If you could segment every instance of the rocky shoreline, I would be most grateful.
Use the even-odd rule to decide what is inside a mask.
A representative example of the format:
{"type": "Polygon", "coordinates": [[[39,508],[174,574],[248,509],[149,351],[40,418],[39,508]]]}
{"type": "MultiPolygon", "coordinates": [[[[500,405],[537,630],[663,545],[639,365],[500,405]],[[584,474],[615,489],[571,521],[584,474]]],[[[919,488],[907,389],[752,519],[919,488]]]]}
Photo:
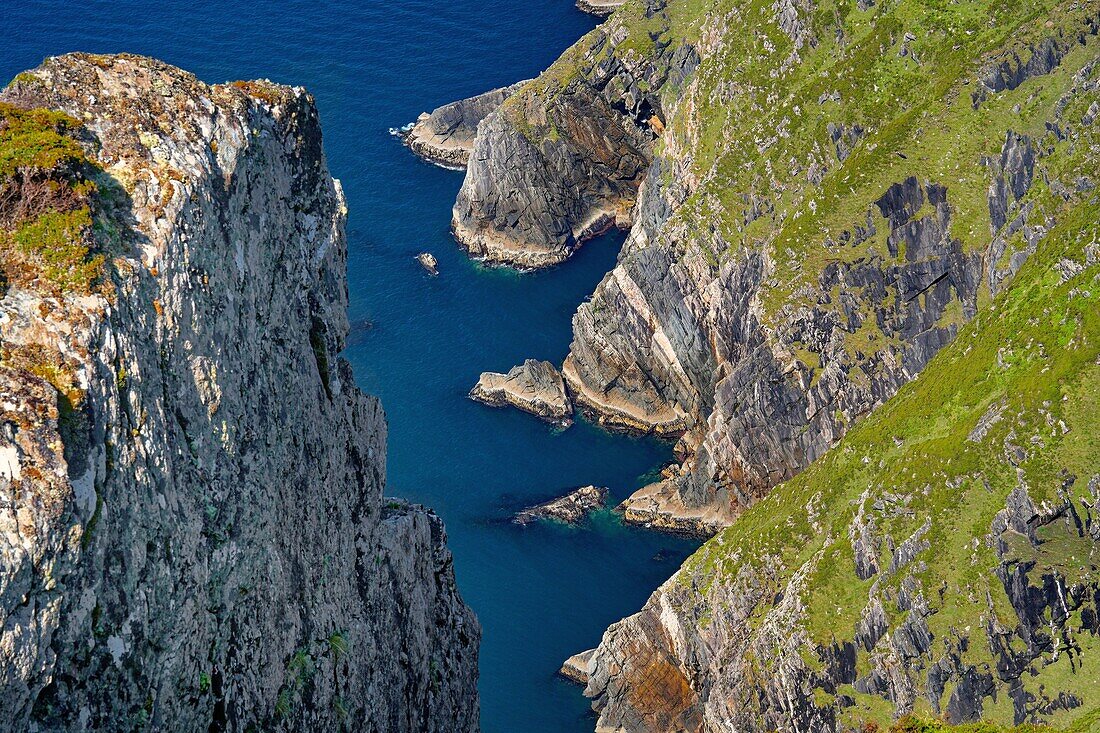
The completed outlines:
{"type": "Polygon", "coordinates": [[[598,16],[606,16],[622,5],[625,0],[577,0],[576,5],[581,11],[598,16]]]}
{"type": "Polygon", "coordinates": [[[558,674],[570,681],[583,686],[588,684],[588,665],[596,650],[592,649],[570,656],[563,664],[559,670],[558,674]]]}
{"type": "Polygon", "coordinates": [[[650,484],[638,490],[615,508],[620,513],[625,523],[685,536],[705,539],[711,537],[729,524],[730,520],[717,506],[687,507],[672,484],[666,481],[650,484]]]}

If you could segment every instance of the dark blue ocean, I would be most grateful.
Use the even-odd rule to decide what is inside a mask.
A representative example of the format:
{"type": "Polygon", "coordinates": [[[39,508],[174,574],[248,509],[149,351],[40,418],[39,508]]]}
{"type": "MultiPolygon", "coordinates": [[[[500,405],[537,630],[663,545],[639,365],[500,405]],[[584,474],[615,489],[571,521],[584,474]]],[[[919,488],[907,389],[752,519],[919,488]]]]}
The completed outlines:
{"type": "Polygon", "coordinates": [[[446,521],[461,591],[485,627],[481,657],[482,722],[486,733],[592,731],[593,721],[579,689],[554,676],[565,657],[596,644],[607,625],[639,608],[652,590],[671,574],[694,545],[666,536],[622,527],[608,515],[585,528],[517,527],[503,521],[511,511],[582,484],[608,485],[621,500],[671,457],[668,444],[611,435],[583,423],[559,433],[528,415],[476,405],[464,397],[482,370],[504,371],[530,356],[560,362],[569,349],[571,314],[614,263],[622,235],[609,235],[586,246],[573,261],[547,272],[528,274],[482,268],[463,257],[449,235],[450,209],[464,175],[416,161],[387,131],[443,103],[535,75],[597,22],[573,8],[572,0],[371,0],[367,2],[196,2],[192,0],[0,0],[0,77],[6,79],[52,55],[72,51],[146,53],[187,69],[209,82],[262,77],[311,89],[320,109],[330,169],[343,182],[349,203],[351,334],[347,354],[362,388],[381,397],[389,418],[389,493],[433,506],[446,521]],[[425,249],[439,257],[441,275],[430,279],[412,257],[425,249]]]}

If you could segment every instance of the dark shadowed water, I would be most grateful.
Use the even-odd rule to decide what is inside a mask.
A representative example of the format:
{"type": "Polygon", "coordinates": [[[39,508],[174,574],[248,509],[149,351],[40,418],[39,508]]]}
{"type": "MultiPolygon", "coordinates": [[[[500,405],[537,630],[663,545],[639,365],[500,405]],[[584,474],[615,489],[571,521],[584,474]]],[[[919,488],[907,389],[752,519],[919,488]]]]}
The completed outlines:
{"type": "Polygon", "coordinates": [[[389,492],[433,506],[446,521],[461,590],[485,626],[481,657],[482,722],[487,733],[592,731],[593,723],[578,689],[554,677],[564,657],[595,645],[606,625],[638,609],[652,590],[673,572],[693,544],[624,527],[606,515],[584,529],[517,527],[500,521],[515,509],[585,483],[608,485],[616,499],[624,498],[671,455],[667,444],[613,436],[581,423],[561,434],[525,414],[475,405],[464,396],[482,370],[504,371],[528,356],[560,362],[569,349],[571,313],[613,264],[622,236],[610,235],[587,245],[573,261],[548,272],[524,275],[479,267],[460,254],[448,232],[450,209],[463,175],[420,163],[387,133],[441,103],[533,76],[596,23],[565,0],[397,0],[350,3],[307,1],[277,3],[114,0],[0,0],[0,76],[6,79],[52,55],[74,50],[149,54],[192,71],[208,82],[261,77],[310,88],[320,108],[330,169],[343,182],[349,205],[351,319],[354,326],[347,353],[362,388],[381,397],[389,417],[389,492]],[[426,249],[439,258],[441,275],[430,279],[412,257],[426,249]]]}

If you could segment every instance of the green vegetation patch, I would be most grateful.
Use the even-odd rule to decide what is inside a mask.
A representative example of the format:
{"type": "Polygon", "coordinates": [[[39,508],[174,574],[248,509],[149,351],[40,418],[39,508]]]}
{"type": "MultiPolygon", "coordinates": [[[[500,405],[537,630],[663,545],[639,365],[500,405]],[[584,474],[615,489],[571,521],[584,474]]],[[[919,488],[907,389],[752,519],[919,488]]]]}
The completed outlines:
{"type": "Polygon", "coordinates": [[[44,109],[22,109],[0,101],[0,190],[8,203],[0,213],[0,284],[4,289],[13,284],[31,288],[55,296],[70,294],[84,295],[103,291],[106,283],[105,256],[97,245],[95,231],[117,228],[107,224],[107,218],[92,213],[98,186],[88,178],[100,172],[74,136],[81,123],[66,114],[44,109]]]}
{"type": "Polygon", "coordinates": [[[0,177],[7,178],[13,175],[21,168],[32,168],[51,170],[61,165],[71,169],[89,162],[78,142],[71,137],[71,133],[80,127],[80,122],[63,113],[42,109],[24,110],[7,103],[0,102],[0,177]]]}

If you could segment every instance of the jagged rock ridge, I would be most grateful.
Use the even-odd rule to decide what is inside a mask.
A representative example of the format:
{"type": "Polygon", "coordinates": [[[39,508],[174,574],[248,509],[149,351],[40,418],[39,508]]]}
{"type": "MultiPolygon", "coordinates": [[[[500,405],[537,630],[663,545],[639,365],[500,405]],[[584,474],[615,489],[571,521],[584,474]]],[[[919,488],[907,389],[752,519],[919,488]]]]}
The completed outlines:
{"type": "Polygon", "coordinates": [[[29,259],[18,272],[6,258],[0,313],[3,430],[0,434],[2,517],[0,668],[0,728],[47,730],[278,730],[473,731],[478,728],[476,658],[480,627],[457,593],[443,525],[432,512],[384,497],[386,423],[378,401],[359,392],[341,352],[348,329],[344,197],[326,167],[316,109],[306,91],[259,81],[210,86],[170,66],[143,57],[75,54],[49,59],[0,94],[9,132],[19,109],[49,108],[69,115],[45,121],[78,142],[80,155],[41,124],[33,133],[65,154],[51,157],[46,143],[4,173],[3,232],[29,259]],[[103,268],[81,290],[54,287],[63,280],[36,248],[58,233],[55,255],[81,236],[100,253],[86,263],[103,268]],[[89,209],[41,193],[68,187],[93,201],[89,209]],[[59,226],[78,214],[86,219],[80,230],[59,226]]]}

